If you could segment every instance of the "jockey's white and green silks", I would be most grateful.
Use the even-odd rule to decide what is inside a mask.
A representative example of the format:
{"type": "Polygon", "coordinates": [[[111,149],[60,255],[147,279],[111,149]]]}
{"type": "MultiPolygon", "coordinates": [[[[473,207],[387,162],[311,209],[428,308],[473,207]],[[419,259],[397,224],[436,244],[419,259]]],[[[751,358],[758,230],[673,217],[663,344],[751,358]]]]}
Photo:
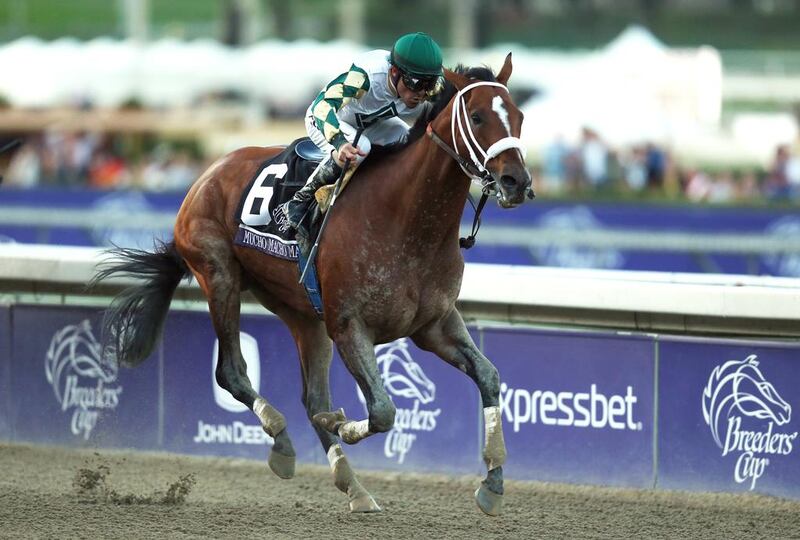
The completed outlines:
{"type": "Polygon", "coordinates": [[[404,104],[390,80],[389,72],[390,68],[389,51],[383,50],[373,50],[357,57],[347,73],[343,73],[330,82],[320,93],[308,109],[308,116],[313,118],[314,124],[331,146],[337,149],[346,142],[352,140],[342,128],[342,122],[352,127],[368,130],[362,137],[366,135],[373,144],[388,144],[399,141],[417,118],[432,105],[428,101],[411,108],[404,104]]]}

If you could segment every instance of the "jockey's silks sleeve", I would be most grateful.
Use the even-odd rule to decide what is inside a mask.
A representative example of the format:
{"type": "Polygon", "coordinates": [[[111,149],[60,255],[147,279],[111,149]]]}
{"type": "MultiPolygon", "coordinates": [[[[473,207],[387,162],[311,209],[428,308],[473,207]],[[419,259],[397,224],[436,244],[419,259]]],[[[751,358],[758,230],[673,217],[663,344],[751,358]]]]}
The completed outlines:
{"type": "Polygon", "coordinates": [[[336,113],[352,99],[359,99],[370,89],[370,80],[365,70],[353,64],[347,72],[340,75],[330,82],[323,91],[319,93],[312,106],[312,112],[317,126],[327,139],[337,150],[347,141],[341,132],[339,122],[336,113]]]}

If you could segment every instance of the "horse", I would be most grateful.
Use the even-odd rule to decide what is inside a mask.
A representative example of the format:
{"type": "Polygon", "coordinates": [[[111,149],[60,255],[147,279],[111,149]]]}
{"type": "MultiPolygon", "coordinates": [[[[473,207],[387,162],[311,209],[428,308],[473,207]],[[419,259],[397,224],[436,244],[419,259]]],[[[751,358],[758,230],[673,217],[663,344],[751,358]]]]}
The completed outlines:
{"type": "Polygon", "coordinates": [[[339,441],[351,444],[392,428],[396,409],[383,385],[374,346],[405,337],[467,374],[478,387],[484,409],[485,437],[483,456],[488,472],[473,496],[481,510],[490,516],[502,513],[503,470],[506,454],[499,403],[500,382],[497,369],[476,347],[456,306],[465,267],[459,244],[459,226],[472,181],[480,180],[503,208],[518,207],[531,192],[531,178],[524,163],[524,150],[519,138],[523,116],[505,87],[513,69],[510,53],[496,77],[488,67],[446,69],[440,97],[411,128],[405,141],[382,153],[376,148],[358,168],[331,212],[317,255],[317,273],[323,296],[324,320],[319,319],[298,281],[299,269],[296,263],[233,244],[240,196],[258,167],[285,147],[245,147],[232,152],[211,165],[190,188],[178,212],[172,241],[157,244],[153,251],[121,249],[96,272],[95,283],[117,273],[145,280],[122,291],[105,311],[104,333],[121,364],[133,367],[148,357],[160,337],[173,293],[182,279],[194,277],[205,295],[220,348],[215,375],[218,384],[255,413],[266,433],[274,439],[267,464],[279,478],[291,478],[295,471],[295,454],[283,415],[252,388],[240,348],[240,295],[246,290],[287,325],[296,343],[303,378],[302,401],[331,465],[335,486],[347,495],[351,512],[372,512],[382,510],[356,477],[339,441]],[[358,420],[345,418],[343,411],[332,411],[329,382],[333,343],[365,398],[369,418],[358,420]]]}

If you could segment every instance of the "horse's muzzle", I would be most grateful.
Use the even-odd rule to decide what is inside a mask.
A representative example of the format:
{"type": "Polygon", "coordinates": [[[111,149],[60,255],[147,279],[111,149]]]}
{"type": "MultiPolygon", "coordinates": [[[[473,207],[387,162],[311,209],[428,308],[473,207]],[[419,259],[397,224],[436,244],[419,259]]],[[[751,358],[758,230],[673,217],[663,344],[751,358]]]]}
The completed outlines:
{"type": "Polygon", "coordinates": [[[501,175],[497,183],[498,189],[498,201],[501,207],[506,208],[513,208],[523,203],[526,197],[532,198],[531,179],[530,175],[526,170],[522,169],[514,174],[505,174],[501,175]]]}

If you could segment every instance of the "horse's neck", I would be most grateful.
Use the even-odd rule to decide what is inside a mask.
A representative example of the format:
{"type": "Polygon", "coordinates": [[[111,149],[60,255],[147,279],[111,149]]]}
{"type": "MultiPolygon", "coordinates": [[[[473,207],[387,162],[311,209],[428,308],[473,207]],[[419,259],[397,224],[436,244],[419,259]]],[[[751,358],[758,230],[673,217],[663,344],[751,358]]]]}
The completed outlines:
{"type": "Polygon", "coordinates": [[[398,198],[396,219],[400,220],[406,228],[429,245],[436,244],[457,233],[469,189],[470,182],[457,165],[455,161],[437,146],[426,134],[404,153],[409,154],[401,159],[401,174],[397,175],[398,188],[395,193],[398,198]]]}

